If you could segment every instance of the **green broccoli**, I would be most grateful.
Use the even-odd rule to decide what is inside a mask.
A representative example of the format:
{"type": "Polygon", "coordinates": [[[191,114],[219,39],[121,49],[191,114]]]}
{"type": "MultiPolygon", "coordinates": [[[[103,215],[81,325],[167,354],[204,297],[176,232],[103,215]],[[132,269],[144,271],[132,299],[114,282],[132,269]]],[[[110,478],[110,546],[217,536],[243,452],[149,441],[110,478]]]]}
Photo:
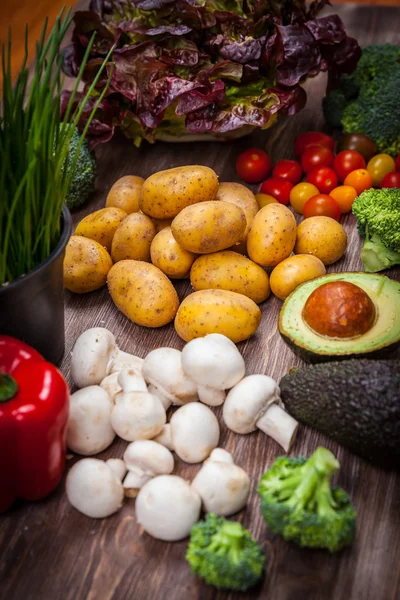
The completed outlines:
{"type": "Polygon", "coordinates": [[[199,575],[209,584],[219,588],[244,591],[253,586],[261,579],[264,567],[264,556],[261,548],[248,531],[239,523],[229,521],[212,513],[207,515],[206,521],[201,521],[192,527],[189,546],[187,551],[186,558],[193,572],[199,575]]]}
{"type": "Polygon", "coordinates": [[[295,542],[301,546],[316,548],[326,548],[332,552],[339,550],[350,544],[354,535],[356,520],[356,513],[346,493],[340,488],[331,488],[330,481],[333,473],[340,465],[332,453],[327,449],[319,447],[309,459],[297,458],[279,457],[261,479],[258,489],[261,499],[262,512],[266,522],[273,533],[282,535],[286,539],[295,542]]]}
{"type": "Polygon", "coordinates": [[[358,227],[360,234],[366,238],[360,255],[366,272],[376,272],[400,264],[400,189],[396,188],[366,190],[355,199],[351,210],[358,220],[358,227]]]}
{"type": "MultiPolygon", "coordinates": [[[[76,163],[75,170],[66,198],[66,205],[71,209],[76,208],[83,204],[87,199],[95,190],[96,164],[95,160],[88,147],[87,141],[85,139],[79,151],[79,155],[76,163]]],[[[73,164],[74,158],[80,139],[80,135],[77,128],[72,135],[70,142],[70,152],[66,160],[67,168],[71,168],[73,164]]]]}
{"type": "Polygon", "coordinates": [[[363,49],[362,55],[355,71],[350,75],[343,75],[340,79],[339,87],[331,91],[323,101],[323,109],[325,118],[328,124],[334,127],[342,126],[345,133],[364,133],[374,140],[378,151],[396,155],[400,152],[400,117],[398,109],[398,91],[400,84],[400,47],[392,44],[370,45],[363,49]]]}

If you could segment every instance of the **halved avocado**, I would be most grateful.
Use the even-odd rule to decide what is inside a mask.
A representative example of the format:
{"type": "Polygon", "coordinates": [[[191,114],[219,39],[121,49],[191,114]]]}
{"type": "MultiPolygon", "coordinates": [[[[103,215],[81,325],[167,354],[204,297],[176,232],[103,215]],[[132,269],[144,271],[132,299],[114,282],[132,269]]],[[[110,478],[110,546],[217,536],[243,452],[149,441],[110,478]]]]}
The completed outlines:
{"type": "Polygon", "coordinates": [[[400,283],[381,275],[352,272],[347,273],[336,273],[322,276],[302,284],[289,295],[282,307],[279,320],[279,329],[283,339],[300,358],[307,362],[322,362],[353,357],[375,357],[384,356],[387,351],[396,349],[400,342],[400,283]],[[352,283],[366,292],[375,306],[375,320],[369,330],[360,335],[349,338],[330,337],[318,333],[308,325],[303,316],[303,311],[310,294],[320,286],[334,281],[342,281],[352,283]]]}

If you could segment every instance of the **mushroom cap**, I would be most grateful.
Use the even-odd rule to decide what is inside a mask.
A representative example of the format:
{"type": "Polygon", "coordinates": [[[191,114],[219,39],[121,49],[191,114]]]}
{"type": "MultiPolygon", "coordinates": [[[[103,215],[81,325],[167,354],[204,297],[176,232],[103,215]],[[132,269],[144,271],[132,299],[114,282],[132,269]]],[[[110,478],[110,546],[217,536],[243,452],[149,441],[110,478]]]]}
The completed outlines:
{"type": "Polygon", "coordinates": [[[97,454],[110,446],[116,436],[111,424],[111,413],[113,404],[108,393],[101,387],[97,385],[93,385],[79,390],[70,396],[70,411],[67,432],[67,446],[71,451],[81,455],[88,456],[97,454]]]}
{"type": "Polygon", "coordinates": [[[138,469],[153,476],[161,474],[169,474],[173,471],[174,465],[174,459],[172,453],[164,446],[152,440],[137,440],[127,446],[123,457],[128,470],[138,469]]]}
{"type": "Polygon", "coordinates": [[[241,380],[236,386],[229,391],[223,407],[223,419],[228,428],[237,433],[244,434],[249,433],[257,429],[257,422],[272,403],[277,402],[280,398],[280,392],[278,384],[271,377],[264,375],[251,375],[241,380]]]}
{"type": "Polygon", "coordinates": [[[87,386],[100,384],[104,377],[110,373],[111,363],[112,357],[117,348],[115,337],[110,331],[105,328],[98,327],[88,329],[81,334],[76,341],[72,352],[71,363],[71,375],[77,387],[82,388],[87,386]]]}
{"type": "Polygon", "coordinates": [[[172,442],[174,450],[179,457],[184,461],[190,463],[196,463],[204,461],[218,445],[220,432],[218,421],[213,412],[206,405],[199,403],[190,403],[179,408],[173,415],[170,421],[172,442]]]}
{"type": "Polygon", "coordinates": [[[222,448],[215,448],[211,453],[209,457],[206,462],[212,461],[223,462],[231,464],[234,464],[234,461],[232,455],[227,451],[222,448]]]}
{"type": "Polygon", "coordinates": [[[141,373],[141,369],[131,368],[126,368],[120,371],[118,375],[118,382],[121,387],[123,392],[134,392],[138,391],[147,392],[147,386],[145,381],[141,373]]]}
{"type": "Polygon", "coordinates": [[[210,458],[204,464],[193,480],[191,485],[201,497],[203,505],[204,511],[208,513],[212,512],[220,516],[228,516],[235,513],[244,507],[247,502],[250,488],[250,481],[249,477],[245,471],[237,465],[223,461],[214,460],[210,458]]]}
{"type": "Polygon", "coordinates": [[[221,334],[210,334],[204,337],[195,339],[186,344],[182,351],[182,367],[185,373],[199,385],[208,386],[218,390],[230,389],[244,377],[245,373],[245,363],[243,358],[234,343],[228,338],[221,334]]]}
{"type": "Polygon", "coordinates": [[[82,513],[93,518],[104,518],[116,512],[122,505],[124,496],[123,487],[120,479],[110,467],[103,461],[91,458],[87,458],[79,461],[72,467],[67,476],[66,483],[66,491],[67,497],[72,506],[82,513]]]}
{"type": "Polygon", "coordinates": [[[100,385],[109,395],[113,403],[118,393],[122,391],[122,389],[118,381],[119,372],[114,372],[107,376],[101,381],[100,385]]]}
{"type": "Polygon", "coordinates": [[[127,392],[118,395],[111,414],[111,423],[114,430],[118,436],[127,441],[133,441],[141,439],[150,439],[156,436],[161,430],[166,422],[166,415],[165,410],[158,398],[147,392],[127,392]]]}
{"type": "Polygon", "coordinates": [[[127,470],[127,468],[123,460],[115,458],[111,458],[106,461],[106,463],[114,472],[119,478],[122,482],[126,474],[127,470]]]}
{"type": "Polygon", "coordinates": [[[182,368],[181,358],[182,354],[179,350],[172,348],[159,348],[147,354],[142,367],[142,373],[147,383],[152,384],[158,388],[158,390],[174,404],[182,405],[191,402],[197,401],[197,386],[190,378],[186,376],[182,368]]]}
{"type": "Polygon", "coordinates": [[[186,538],[189,534],[192,527],[199,519],[201,507],[201,500],[196,491],[192,489],[188,482],[179,477],[172,475],[160,475],[146,483],[139,492],[136,501],[136,513],[137,521],[149,535],[164,541],[176,541],[186,538]]]}
{"type": "Polygon", "coordinates": [[[165,396],[159,389],[156,385],[150,384],[148,386],[148,391],[157,397],[160,401],[164,407],[165,410],[167,411],[169,407],[170,407],[172,403],[170,399],[165,396]]]}

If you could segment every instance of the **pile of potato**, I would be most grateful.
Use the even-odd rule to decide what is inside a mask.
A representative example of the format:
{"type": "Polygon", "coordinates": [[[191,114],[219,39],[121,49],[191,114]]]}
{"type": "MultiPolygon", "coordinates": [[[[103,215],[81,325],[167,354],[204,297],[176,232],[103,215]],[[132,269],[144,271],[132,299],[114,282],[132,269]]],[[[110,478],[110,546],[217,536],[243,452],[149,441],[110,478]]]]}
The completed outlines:
{"type": "Polygon", "coordinates": [[[237,183],[219,183],[215,172],[206,166],[186,166],[155,173],[146,180],[133,176],[126,176],[116,182],[109,192],[105,208],[88,215],[78,225],[67,246],[64,267],[65,287],[74,293],[86,293],[107,285],[112,298],[118,309],[133,322],[146,327],[160,327],[175,319],[176,332],[186,341],[211,333],[222,333],[235,342],[245,340],[256,331],[261,319],[261,312],[258,305],[268,298],[270,290],[282,300],[298,285],[325,273],[325,265],[334,263],[345,253],[347,239],[341,224],[328,217],[313,217],[305,220],[297,227],[293,213],[284,205],[273,202],[260,209],[254,194],[246,187],[237,183]],[[171,280],[189,278],[195,291],[186,297],[181,304],[171,280]],[[265,267],[274,267],[269,279],[265,267]]]}

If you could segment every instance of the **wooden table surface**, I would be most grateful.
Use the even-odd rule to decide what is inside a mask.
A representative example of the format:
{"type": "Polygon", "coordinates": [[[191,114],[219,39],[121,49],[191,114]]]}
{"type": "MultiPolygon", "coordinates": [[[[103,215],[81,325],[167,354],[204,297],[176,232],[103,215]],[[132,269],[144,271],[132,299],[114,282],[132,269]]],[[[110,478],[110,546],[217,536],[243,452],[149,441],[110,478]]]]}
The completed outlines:
{"type": "MultiPolygon", "coordinates": [[[[338,457],[341,467],[337,482],[349,492],[358,511],[357,535],[352,547],[337,554],[302,549],[270,534],[262,518],[255,489],[262,473],[282,451],[272,440],[261,433],[240,436],[230,432],[222,425],[220,445],[233,453],[236,462],[251,474],[252,488],[248,506],[236,516],[262,543],[267,557],[265,577],[261,585],[245,594],[219,592],[199,582],[191,573],[184,559],[187,542],[168,544],[153,539],[138,528],[135,518],[135,500],[127,500],[120,512],[105,520],[92,520],[75,511],[66,500],[63,482],[47,500],[32,504],[18,503],[6,514],[0,517],[0,599],[5,600],[129,600],[258,598],[280,600],[395,600],[400,598],[400,475],[375,468],[318,433],[301,426],[291,455],[310,455],[319,444],[329,447],[338,457]]],[[[294,118],[283,120],[272,129],[230,144],[199,143],[190,145],[146,144],[138,151],[127,140],[116,140],[98,151],[99,174],[96,198],[73,217],[75,222],[88,213],[103,206],[108,189],[115,180],[126,174],[136,174],[145,177],[158,170],[186,164],[205,164],[215,169],[222,181],[237,180],[233,164],[240,151],[254,145],[264,147],[273,158],[291,157],[294,138],[300,133],[324,128],[320,105],[325,83],[323,76],[307,84],[308,102],[306,109],[294,118]]],[[[76,337],[88,327],[103,326],[113,331],[122,350],[144,356],[152,349],[162,346],[181,348],[183,344],[170,325],[158,330],[139,328],[118,312],[105,289],[83,296],[66,295],[66,350],[61,369],[69,379],[70,353],[76,337]]],[[[277,316],[282,302],[272,296],[262,307],[263,316],[260,328],[253,338],[239,345],[247,364],[248,373],[266,373],[278,379],[299,361],[282,341],[277,330],[277,316]]],[[[400,42],[400,10],[396,8],[381,8],[345,6],[337,8],[351,34],[358,38],[362,45],[374,42],[400,42]]],[[[359,251],[360,243],[352,216],[348,216],[342,221],[349,236],[348,251],[343,259],[327,270],[332,271],[360,270],[359,251]]],[[[117,439],[99,458],[122,457],[126,442],[117,439]]],[[[189,466],[177,459],[174,472],[190,480],[200,466],[189,466]]],[[[188,283],[182,282],[176,285],[181,299],[190,291],[188,283]]],[[[399,271],[388,274],[399,279],[399,271]]],[[[76,461],[69,459],[69,467],[76,461]]]]}

